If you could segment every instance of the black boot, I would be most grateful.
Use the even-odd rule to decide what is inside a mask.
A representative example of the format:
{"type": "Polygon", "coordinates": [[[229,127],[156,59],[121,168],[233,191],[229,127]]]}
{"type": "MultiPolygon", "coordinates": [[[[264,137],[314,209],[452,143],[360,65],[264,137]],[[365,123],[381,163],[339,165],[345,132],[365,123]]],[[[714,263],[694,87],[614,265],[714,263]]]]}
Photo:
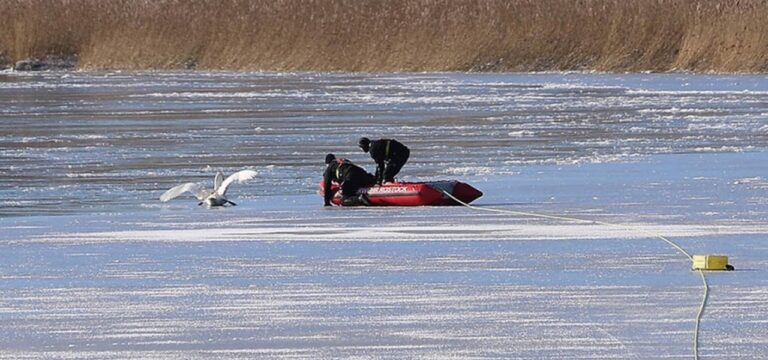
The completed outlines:
{"type": "Polygon", "coordinates": [[[361,195],[356,195],[342,198],[342,202],[341,205],[344,206],[365,206],[370,205],[370,204],[367,199],[364,195],[360,194],[361,195]]]}

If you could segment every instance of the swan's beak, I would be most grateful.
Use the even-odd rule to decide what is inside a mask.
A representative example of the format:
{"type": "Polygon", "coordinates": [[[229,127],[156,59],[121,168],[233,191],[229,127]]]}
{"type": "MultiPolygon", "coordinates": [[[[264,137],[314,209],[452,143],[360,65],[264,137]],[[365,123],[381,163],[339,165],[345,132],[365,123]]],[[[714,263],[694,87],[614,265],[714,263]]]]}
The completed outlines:
{"type": "Polygon", "coordinates": [[[203,202],[199,202],[198,205],[198,206],[202,206],[203,204],[203,202]]]}

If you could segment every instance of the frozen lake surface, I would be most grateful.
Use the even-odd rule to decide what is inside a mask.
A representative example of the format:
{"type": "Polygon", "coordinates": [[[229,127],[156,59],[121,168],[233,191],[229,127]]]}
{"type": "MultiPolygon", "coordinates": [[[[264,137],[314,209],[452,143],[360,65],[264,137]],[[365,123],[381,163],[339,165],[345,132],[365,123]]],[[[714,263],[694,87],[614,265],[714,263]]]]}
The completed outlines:
{"type": "Polygon", "coordinates": [[[347,358],[692,359],[693,327],[702,292],[700,279],[680,253],[648,233],[669,237],[693,254],[727,254],[738,272],[710,273],[711,294],[701,323],[700,350],[701,359],[768,359],[768,77],[664,74],[436,74],[118,73],[0,73],[0,355],[1,359],[210,358],[347,358]],[[461,207],[327,209],[316,192],[325,154],[332,151],[372,170],[372,161],[355,146],[360,136],[397,138],[412,148],[411,159],[401,173],[403,180],[462,179],[484,191],[479,206],[621,224],[627,227],[483,212],[461,207]],[[233,185],[229,196],[239,207],[204,210],[190,196],[162,204],[156,199],[169,187],[188,181],[211,183],[216,170],[228,173],[245,168],[257,170],[260,175],[252,183],[233,185]]]}

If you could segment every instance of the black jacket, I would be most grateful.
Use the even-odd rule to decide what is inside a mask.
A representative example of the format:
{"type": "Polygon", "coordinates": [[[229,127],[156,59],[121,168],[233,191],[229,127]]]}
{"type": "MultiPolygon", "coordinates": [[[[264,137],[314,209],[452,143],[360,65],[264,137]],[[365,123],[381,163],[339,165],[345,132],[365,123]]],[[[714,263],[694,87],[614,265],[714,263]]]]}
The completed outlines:
{"type": "Polygon", "coordinates": [[[371,157],[377,164],[376,175],[377,180],[383,180],[385,167],[385,162],[403,162],[407,160],[409,155],[409,149],[404,145],[396,140],[390,139],[381,139],[372,141],[371,140],[369,152],[371,157]]]}
{"type": "Polygon", "coordinates": [[[337,159],[329,163],[323,175],[324,187],[324,195],[325,205],[329,205],[334,194],[331,191],[331,183],[335,181],[340,184],[349,179],[355,176],[370,176],[365,170],[344,159],[337,159]]]}

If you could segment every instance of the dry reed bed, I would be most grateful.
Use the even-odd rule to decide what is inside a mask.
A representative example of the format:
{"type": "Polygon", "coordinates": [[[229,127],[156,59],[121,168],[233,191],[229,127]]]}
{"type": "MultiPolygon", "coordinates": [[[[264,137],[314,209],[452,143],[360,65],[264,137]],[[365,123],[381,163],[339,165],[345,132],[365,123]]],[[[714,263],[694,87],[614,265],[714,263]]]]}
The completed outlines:
{"type": "Polygon", "coordinates": [[[0,56],[6,63],[30,57],[77,54],[82,68],[158,69],[194,67],[201,69],[323,70],[386,71],[460,70],[503,71],[594,69],[611,71],[672,70],[761,72],[768,70],[768,0],[738,1],[666,0],[240,0],[0,0],[0,56]]]}

